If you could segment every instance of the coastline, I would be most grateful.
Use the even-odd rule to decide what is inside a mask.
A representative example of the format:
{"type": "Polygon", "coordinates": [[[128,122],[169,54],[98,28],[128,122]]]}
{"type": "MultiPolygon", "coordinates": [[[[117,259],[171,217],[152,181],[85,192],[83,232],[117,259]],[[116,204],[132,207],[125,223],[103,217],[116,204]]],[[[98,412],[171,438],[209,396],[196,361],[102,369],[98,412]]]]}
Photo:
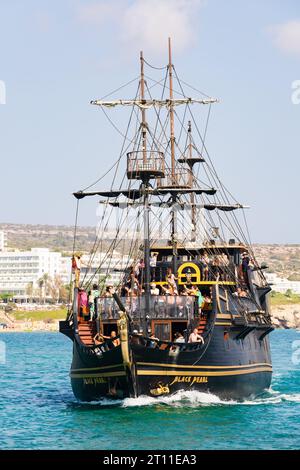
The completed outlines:
{"type": "Polygon", "coordinates": [[[278,328],[290,329],[291,328],[300,328],[300,303],[295,304],[290,304],[274,306],[271,309],[271,313],[273,324],[278,328]]]}

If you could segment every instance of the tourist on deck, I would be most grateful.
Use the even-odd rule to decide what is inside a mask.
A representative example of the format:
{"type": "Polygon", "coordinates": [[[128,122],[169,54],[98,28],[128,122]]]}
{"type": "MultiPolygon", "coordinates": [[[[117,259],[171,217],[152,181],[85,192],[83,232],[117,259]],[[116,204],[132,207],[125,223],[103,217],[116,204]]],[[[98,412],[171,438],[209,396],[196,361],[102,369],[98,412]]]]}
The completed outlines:
{"type": "Polygon", "coordinates": [[[105,340],[102,334],[101,333],[97,333],[94,337],[93,339],[94,343],[96,346],[103,345],[105,341],[105,340]]]}
{"type": "Polygon", "coordinates": [[[245,291],[240,287],[238,287],[236,291],[232,294],[236,297],[244,298],[247,297],[247,292],[245,291]]]}
{"type": "Polygon", "coordinates": [[[104,307],[105,313],[108,313],[108,318],[113,318],[113,303],[114,305],[113,296],[113,286],[111,285],[107,285],[106,288],[104,295],[105,299],[104,300],[104,307]]]}
{"type": "Polygon", "coordinates": [[[160,340],[154,335],[156,334],[152,333],[150,337],[151,340],[149,344],[149,347],[153,349],[157,348],[158,346],[157,342],[160,340]]]}
{"type": "Polygon", "coordinates": [[[158,296],[160,295],[160,291],[158,287],[157,287],[155,282],[152,282],[150,285],[150,294],[154,296],[158,296]]]}
{"type": "MultiPolygon", "coordinates": [[[[109,337],[106,339],[110,339],[113,346],[114,347],[116,347],[120,345],[120,340],[118,336],[117,335],[116,331],[112,331],[110,337],[109,337]]],[[[105,336],[104,338],[106,338],[105,336]]]]}
{"type": "Polygon", "coordinates": [[[242,253],[242,264],[241,262],[242,273],[243,279],[245,284],[249,287],[248,270],[250,267],[250,258],[248,253],[247,252],[243,252],[245,253],[242,253]]]}
{"type": "Polygon", "coordinates": [[[93,339],[94,345],[97,346],[97,350],[95,347],[95,351],[97,354],[97,351],[100,355],[103,353],[108,351],[109,349],[106,343],[105,344],[105,339],[103,335],[100,332],[96,334],[93,339]]]}
{"type": "Polygon", "coordinates": [[[151,280],[154,281],[155,281],[155,272],[157,264],[157,258],[159,253],[157,252],[151,252],[150,254],[150,258],[149,262],[150,266],[151,280]]]}
{"type": "Polygon", "coordinates": [[[224,253],[219,256],[219,266],[220,280],[225,281],[229,281],[229,275],[228,270],[229,272],[229,266],[230,262],[228,257],[226,253],[224,253]]]}
{"type": "Polygon", "coordinates": [[[205,294],[203,297],[203,303],[202,301],[201,311],[208,311],[212,309],[212,299],[211,295],[205,294]]]}
{"type": "Polygon", "coordinates": [[[204,344],[204,340],[202,336],[198,333],[198,329],[196,327],[191,334],[190,334],[188,342],[191,343],[197,343],[202,342],[200,343],[204,344]]]}
{"type": "Polygon", "coordinates": [[[143,283],[142,282],[142,273],[145,266],[143,259],[139,259],[136,263],[133,268],[133,273],[135,277],[138,281],[139,284],[143,283]]]}
{"type": "Polygon", "coordinates": [[[176,278],[173,272],[171,267],[170,266],[167,270],[166,280],[169,286],[170,285],[175,290],[177,291],[176,278]]]}
{"type": "Polygon", "coordinates": [[[176,332],[174,336],[174,342],[177,343],[184,343],[185,341],[185,339],[182,333],[180,332],[176,332]]]}
{"type": "Polygon", "coordinates": [[[183,287],[183,290],[182,295],[193,295],[194,284],[193,286],[192,281],[191,271],[189,268],[188,271],[186,273],[186,282],[183,287]]]}
{"type": "Polygon", "coordinates": [[[130,273],[130,275],[127,281],[124,286],[124,289],[127,296],[132,294],[135,291],[140,291],[141,288],[140,285],[139,281],[133,269],[132,269],[130,273]]]}
{"type": "Polygon", "coordinates": [[[89,292],[88,300],[90,313],[90,318],[91,320],[95,320],[98,316],[98,300],[100,296],[100,292],[97,284],[93,284],[92,290],[90,291],[89,292]]]}
{"type": "Polygon", "coordinates": [[[197,286],[195,286],[193,294],[196,297],[198,310],[199,315],[201,315],[202,307],[204,303],[204,298],[200,290],[197,286]]]}
{"type": "Polygon", "coordinates": [[[85,290],[80,288],[78,290],[78,306],[79,316],[83,317],[85,320],[89,320],[89,313],[88,300],[88,296],[85,290]]]}
{"type": "Polygon", "coordinates": [[[202,277],[203,281],[209,281],[209,265],[211,260],[207,254],[208,253],[204,253],[202,257],[200,259],[202,270],[202,277]]]}
{"type": "Polygon", "coordinates": [[[162,285],[162,290],[163,290],[165,295],[170,296],[177,296],[178,294],[177,287],[170,284],[168,284],[167,287],[163,286],[162,285]]]}

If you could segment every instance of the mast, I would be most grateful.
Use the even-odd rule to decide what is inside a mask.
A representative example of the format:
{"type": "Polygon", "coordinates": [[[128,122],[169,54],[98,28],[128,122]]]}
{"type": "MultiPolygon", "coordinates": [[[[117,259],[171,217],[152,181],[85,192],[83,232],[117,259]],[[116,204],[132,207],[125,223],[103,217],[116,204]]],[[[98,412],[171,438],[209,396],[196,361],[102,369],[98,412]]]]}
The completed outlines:
{"type": "MultiPolygon", "coordinates": [[[[171,176],[172,186],[176,186],[175,161],[175,141],[174,120],[173,97],[173,69],[172,58],[171,43],[171,39],[169,36],[168,41],[168,48],[169,62],[168,66],[169,78],[169,88],[170,92],[169,96],[170,100],[170,106],[169,110],[170,120],[170,137],[171,159],[171,176]]],[[[171,238],[173,261],[173,272],[175,273],[177,270],[177,217],[176,209],[174,207],[177,198],[173,194],[172,199],[173,204],[171,212],[171,238]]]]}
{"type": "MultiPolygon", "coordinates": [[[[145,310],[146,316],[150,311],[150,281],[151,283],[150,275],[151,277],[150,268],[150,217],[149,194],[149,177],[146,172],[143,179],[144,201],[144,266],[145,264],[144,272],[145,278],[144,282],[145,300],[145,310]]],[[[147,160],[146,133],[147,133],[146,112],[145,108],[141,108],[141,121],[142,143],[143,163],[146,167],[147,160]]],[[[141,74],[140,83],[140,96],[142,103],[145,99],[145,90],[144,67],[144,62],[143,53],[141,50],[140,55],[141,74]]]]}
{"type": "MultiPolygon", "coordinates": [[[[142,118],[141,122],[142,136],[142,144],[143,158],[143,162],[145,165],[147,159],[146,146],[146,133],[147,129],[146,116],[146,111],[144,107],[142,107],[141,110],[141,114],[142,118]]],[[[144,64],[143,51],[141,51],[140,54],[141,71],[140,86],[140,96],[141,102],[144,102],[145,98],[145,89],[144,68],[144,64]]]]}
{"type": "Polygon", "coordinates": [[[169,62],[168,66],[169,78],[169,86],[170,92],[169,96],[170,100],[170,107],[169,111],[170,117],[170,137],[171,157],[171,170],[172,184],[174,184],[175,180],[175,143],[174,120],[174,111],[172,101],[173,103],[173,66],[172,62],[171,43],[171,39],[169,36],[168,41],[169,62]]]}
{"type": "MultiPolygon", "coordinates": [[[[195,194],[191,192],[190,200],[191,198],[191,214],[192,230],[191,241],[194,242],[196,241],[196,215],[195,198],[195,194]]],[[[188,121],[188,140],[189,138],[188,154],[190,162],[192,162],[192,157],[193,159],[192,152],[192,134],[191,121],[188,121]]],[[[191,163],[190,168],[190,187],[193,188],[194,183],[194,179],[193,166],[191,163]]]]}

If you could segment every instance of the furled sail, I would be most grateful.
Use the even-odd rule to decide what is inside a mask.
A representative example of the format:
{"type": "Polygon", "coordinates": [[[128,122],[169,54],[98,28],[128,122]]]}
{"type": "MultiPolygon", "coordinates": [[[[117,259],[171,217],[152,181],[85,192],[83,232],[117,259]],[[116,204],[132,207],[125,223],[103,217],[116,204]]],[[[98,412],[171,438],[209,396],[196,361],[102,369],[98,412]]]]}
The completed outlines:
{"type": "Polygon", "coordinates": [[[148,109],[152,107],[157,107],[161,108],[164,107],[169,108],[172,106],[176,106],[184,104],[192,104],[196,103],[205,105],[217,103],[218,99],[212,98],[203,99],[184,98],[182,99],[172,99],[159,100],[153,99],[141,100],[137,99],[133,100],[114,100],[110,101],[96,100],[91,101],[91,105],[103,106],[109,108],[121,105],[122,106],[131,106],[135,105],[142,109],[148,109]]]}
{"type": "MultiPolygon", "coordinates": [[[[142,189],[126,189],[122,190],[102,191],[85,192],[80,191],[73,193],[76,199],[82,199],[86,197],[95,196],[100,196],[108,198],[116,198],[120,196],[124,196],[128,198],[134,200],[139,199],[143,196],[144,192],[142,189]]],[[[174,195],[181,194],[189,194],[193,193],[198,195],[202,194],[213,195],[215,194],[217,190],[213,188],[187,188],[183,189],[175,188],[168,188],[164,189],[160,188],[158,189],[149,189],[147,193],[151,195],[162,196],[168,194],[174,195]]]]}
{"type": "MultiPolygon", "coordinates": [[[[149,206],[153,207],[169,209],[171,207],[180,210],[190,209],[190,208],[194,207],[198,209],[202,209],[210,211],[219,210],[225,212],[229,212],[234,211],[240,209],[245,209],[250,207],[239,204],[232,205],[214,204],[193,204],[182,202],[177,202],[173,203],[172,201],[167,201],[165,202],[153,202],[149,203],[149,206]]],[[[116,201],[107,203],[111,206],[116,207],[121,209],[125,209],[129,206],[134,207],[143,206],[143,202],[116,201]]],[[[100,201],[100,203],[106,203],[106,201],[100,201]]]]}

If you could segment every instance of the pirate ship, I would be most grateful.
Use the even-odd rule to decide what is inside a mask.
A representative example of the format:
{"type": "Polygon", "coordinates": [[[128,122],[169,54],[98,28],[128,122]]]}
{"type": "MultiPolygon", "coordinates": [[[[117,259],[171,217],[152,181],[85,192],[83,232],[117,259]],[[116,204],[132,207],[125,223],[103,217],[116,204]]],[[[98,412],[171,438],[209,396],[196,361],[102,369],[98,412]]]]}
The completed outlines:
{"type": "Polygon", "coordinates": [[[158,69],[153,67],[140,54],[140,75],[137,79],[137,90],[134,99],[103,99],[90,102],[100,108],[111,123],[107,108],[130,107],[130,117],[120,156],[109,171],[114,172],[109,189],[95,187],[75,192],[78,207],[86,197],[97,197],[102,215],[92,252],[84,272],[74,242],[72,305],[66,321],[60,322],[60,331],[73,340],[73,357],[70,374],[73,391],[78,400],[91,401],[107,397],[116,398],[169,395],[181,389],[213,393],[225,399],[241,399],[258,394],[271,385],[272,369],[268,334],[273,330],[268,303],[268,294],[271,290],[255,257],[242,225],[246,223],[243,205],[234,200],[217,175],[205,143],[207,127],[212,105],[218,101],[203,94],[180,79],[172,62],[170,39],[168,66],[158,69]],[[164,74],[164,79],[155,80],[146,75],[145,66],[164,74]],[[92,269],[92,261],[98,248],[104,254],[97,270],[92,269]],[[202,131],[195,115],[199,108],[207,112],[202,131]],[[114,236],[107,230],[114,211],[118,213],[114,236]],[[122,259],[122,267],[111,262],[116,251],[122,259]],[[183,85],[197,93],[198,98],[190,98],[183,85]],[[161,89],[160,98],[152,98],[154,87],[161,89]],[[115,280],[110,287],[108,280],[113,271],[115,280]],[[103,277],[102,267],[106,261],[107,275],[103,277]],[[124,172],[119,181],[117,176],[123,168],[124,172]]]}

